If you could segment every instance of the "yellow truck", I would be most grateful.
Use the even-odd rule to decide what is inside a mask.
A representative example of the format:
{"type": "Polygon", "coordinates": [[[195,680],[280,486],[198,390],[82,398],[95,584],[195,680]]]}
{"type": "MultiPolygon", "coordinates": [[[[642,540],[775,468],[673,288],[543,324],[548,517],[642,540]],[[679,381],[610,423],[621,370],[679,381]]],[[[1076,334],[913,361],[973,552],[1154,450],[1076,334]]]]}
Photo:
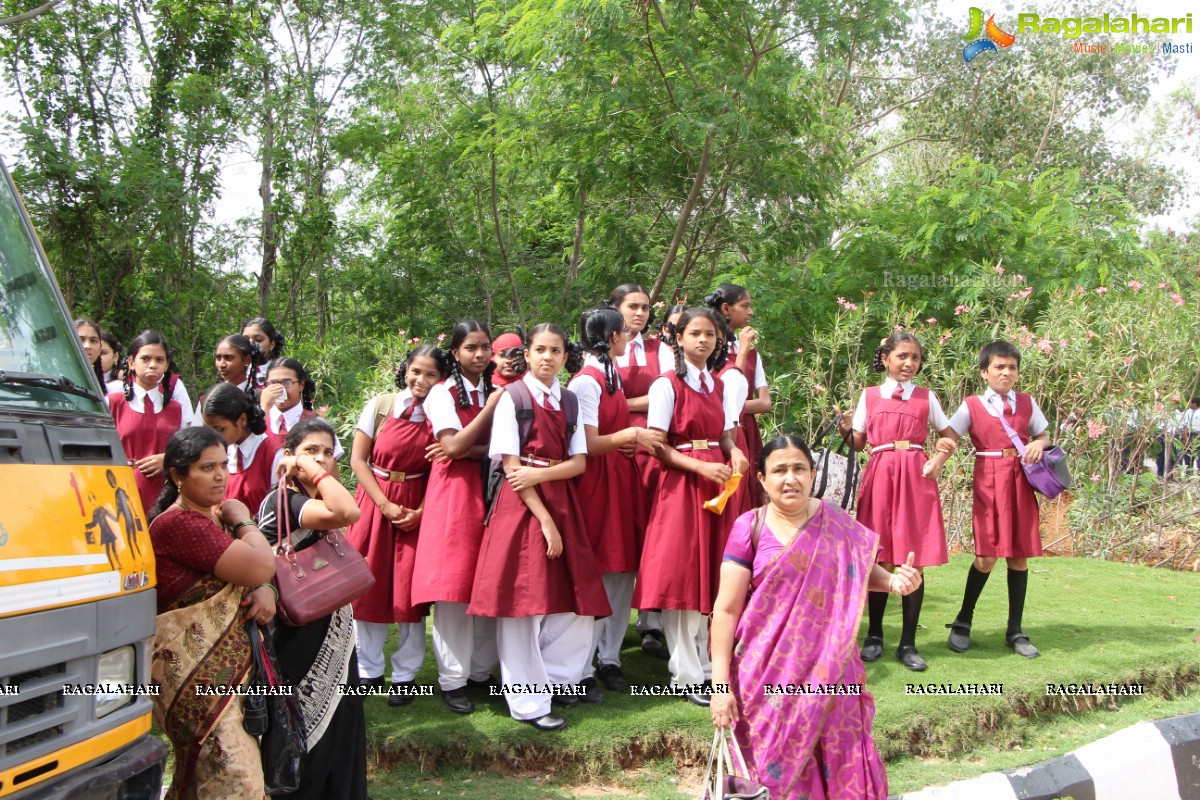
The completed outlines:
{"type": "Polygon", "coordinates": [[[154,560],[132,470],[102,399],[102,389],[84,357],[61,294],[7,169],[0,161],[0,797],[45,800],[151,800],[160,796],[166,747],[151,731],[150,657],[156,617],[154,560]]]}

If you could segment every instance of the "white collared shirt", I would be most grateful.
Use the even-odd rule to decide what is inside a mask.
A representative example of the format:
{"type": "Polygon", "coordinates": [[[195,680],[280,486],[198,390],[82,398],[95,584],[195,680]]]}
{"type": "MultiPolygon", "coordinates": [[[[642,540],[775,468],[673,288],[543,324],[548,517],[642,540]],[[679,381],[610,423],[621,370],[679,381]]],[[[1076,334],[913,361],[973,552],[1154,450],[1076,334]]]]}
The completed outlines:
{"type": "MultiPolygon", "coordinates": [[[[669,377],[659,377],[651,386],[648,394],[649,402],[647,417],[647,426],[665,431],[670,430],[676,397],[673,383],[669,377]]],[[[715,386],[713,377],[708,369],[698,369],[689,362],[685,362],[686,374],[683,381],[691,388],[699,392],[703,381],[704,392],[711,393],[715,386]]],[[[743,394],[742,403],[735,408],[723,397],[726,430],[732,428],[740,416],[745,397],[743,394]]]]}
{"type": "MultiPolygon", "coordinates": [[[[161,413],[164,404],[162,394],[158,387],[148,392],[141,387],[135,380],[132,386],[133,400],[128,403],[129,408],[137,413],[143,413],[143,398],[149,393],[155,414],[161,413]]],[[[194,414],[187,391],[182,381],[176,377],[171,399],[179,402],[181,409],[181,428],[192,426],[194,419],[194,414]]],[[[124,393],[124,385],[120,384],[117,392],[124,393]]]]}
{"type": "MultiPolygon", "coordinates": [[[[569,383],[568,388],[577,396],[579,403],[579,419],[577,424],[581,427],[587,425],[599,429],[598,421],[599,411],[602,395],[607,392],[607,388],[589,375],[577,374],[569,383]]],[[[592,366],[604,374],[604,366],[595,355],[589,353],[585,358],[584,367],[592,366]]],[[[619,373],[615,373],[617,387],[621,385],[619,373]]]]}
{"type": "MultiPolygon", "coordinates": [[[[237,452],[241,451],[243,469],[248,470],[253,463],[256,454],[262,444],[267,439],[266,434],[256,434],[250,433],[240,444],[227,446],[228,460],[227,464],[230,474],[236,474],[240,471],[237,468],[237,452]]],[[[281,447],[274,454],[271,472],[271,485],[274,486],[277,482],[277,469],[283,454],[281,447]]]]}
{"type": "MultiPolygon", "coordinates": [[[[375,438],[375,422],[378,405],[383,395],[373,398],[365,405],[355,428],[371,438],[375,438]]],[[[393,406],[391,416],[397,419],[415,402],[410,390],[406,389],[398,393],[393,406]]],[[[413,423],[423,423],[426,418],[423,405],[419,405],[413,412],[410,419],[413,423]]]]}
{"type": "MultiPolygon", "coordinates": [[[[647,345],[640,332],[635,337],[629,340],[624,354],[614,358],[614,362],[618,367],[623,368],[630,366],[632,357],[632,363],[637,366],[646,366],[645,349],[647,345]]],[[[654,340],[657,348],[660,370],[660,374],[668,374],[674,370],[675,357],[672,348],[661,340],[654,340]]]]}
{"type": "MultiPolygon", "coordinates": [[[[754,382],[755,393],[760,388],[768,385],[765,375],[765,372],[761,350],[757,354],[754,382]]],[[[736,356],[740,351],[740,342],[735,336],[731,344],[733,354],[730,360],[736,360],[736,356]]]]}
{"type": "MultiPolygon", "coordinates": [[[[1035,438],[1048,429],[1049,425],[1047,420],[1036,400],[1031,397],[1032,408],[1028,432],[1031,439],[1035,438]]],[[[949,420],[949,424],[960,436],[966,434],[970,428],[970,413],[965,400],[949,420]]],[[[984,409],[989,415],[998,418],[1003,405],[1001,396],[989,386],[980,396],[984,409]],[[993,405],[992,398],[998,398],[993,405]]],[[[1008,392],[1008,399],[1015,412],[1017,393],[1014,389],[1008,392]]]]}
{"type": "MultiPolygon", "coordinates": [[[[951,423],[934,392],[929,391],[929,405],[928,422],[937,431],[944,431],[951,423]]],[[[903,386],[902,400],[908,401],[916,387],[915,382],[907,381],[900,384],[893,379],[887,376],[877,389],[880,396],[885,399],[890,399],[897,385],[903,386]]],[[[862,392],[852,419],[853,430],[860,432],[866,432],[867,414],[867,393],[873,390],[869,388],[862,392]]]]}
{"type": "MultiPolygon", "coordinates": [[[[430,421],[435,438],[445,431],[460,431],[463,427],[458,416],[457,406],[449,388],[456,385],[452,377],[431,388],[429,393],[423,404],[424,413],[430,421]]],[[[463,384],[471,403],[483,408],[484,402],[482,376],[478,384],[472,384],[463,377],[463,384]]]]}
{"type": "MultiPolygon", "coordinates": [[[[520,433],[516,415],[516,407],[509,392],[506,390],[498,402],[494,413],[489,452],[490,457],[494,460],[507,455],[521,455],[520,433]]],[[[556,377],[549,387],[526,372],[520,380],[529,388],[534,404],[542,405],[549,396],[552,409],[562,409],[562,389],[556,377]]],[[[576,428],[568,443],[568,457],[587,453],[586,434],[581,420],[577,420],[576,428]]]]}
{"type": "MultiPolygon", "coordinates": [[[[288,432],[300,422],[304,411],[302,402],[298,402],[288,410],[281,410],[278,406],[272,405],[267,414],[267,423],[269,432],[278,435],[280,431],[280,422],[286,423],[288,432]]],[[[345,452],[335,431],[334,436],[334,459],[341,459],[345,452]]]]}

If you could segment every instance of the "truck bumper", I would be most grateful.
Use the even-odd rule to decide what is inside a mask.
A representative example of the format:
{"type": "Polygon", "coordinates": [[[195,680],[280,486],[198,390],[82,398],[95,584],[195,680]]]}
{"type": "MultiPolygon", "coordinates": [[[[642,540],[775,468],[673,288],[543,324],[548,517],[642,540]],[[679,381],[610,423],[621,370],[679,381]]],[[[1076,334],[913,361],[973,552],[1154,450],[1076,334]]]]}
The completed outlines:
{"type": "Polygon", "coordinates": [[[160,800],[167,745],[155,735],[146,735],[109,760],[87,766],[55,782],[52,786],[40,787],[29,794],[15,796],[27,800],[160,800]]]}

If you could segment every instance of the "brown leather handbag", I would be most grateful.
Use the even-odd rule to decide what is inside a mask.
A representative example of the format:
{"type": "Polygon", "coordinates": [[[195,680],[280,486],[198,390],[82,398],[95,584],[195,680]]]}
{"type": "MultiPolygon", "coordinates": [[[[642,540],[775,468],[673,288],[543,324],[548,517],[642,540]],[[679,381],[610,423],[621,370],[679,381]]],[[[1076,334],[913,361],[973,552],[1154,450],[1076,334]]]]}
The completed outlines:
{"type": "Polygon", "coordinates": [[[277,495],[277,523],[282,533],[276,557],[275,585],[279,595],[277,611],[282,621],[289,626],[300,626],[329,615],[335,610],[367,593],[376,584],[366,560],[345,539],[342,531],[314,532],[319,538],[315,544],[297,551],[292,540],[292,533],[285,482],[281,480],[277,495]]]}

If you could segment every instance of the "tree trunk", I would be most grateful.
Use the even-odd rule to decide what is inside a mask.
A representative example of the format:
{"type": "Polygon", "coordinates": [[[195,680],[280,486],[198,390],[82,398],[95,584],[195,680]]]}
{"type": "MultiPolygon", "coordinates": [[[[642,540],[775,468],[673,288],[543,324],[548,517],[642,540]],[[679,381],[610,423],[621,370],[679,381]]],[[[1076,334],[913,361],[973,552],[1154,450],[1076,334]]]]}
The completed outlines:
{"type": "Polygon", "coordinates": [[[674,235],[664,259],[663,264],[650,292],[650,299],[652,303],[658,298],[669,276],[693,210],[707,175],[712,146],[715,135],[715,128],[710,128],[706,137],[693,183],[679,217],[674,235]]]}
{"type": "Polygon", "coordinates": [[[263,205],[262,228],[262,259],[258,282],[259,313],[263,316],[267,316],[275,266],[277,259],[278,243],[276,229],[276,213],[273,207],[273,168],[274,122],[271,107],[271,67],[269,63],[263,66],[263,85],[262,172],[259,192],[263,205]]]}

